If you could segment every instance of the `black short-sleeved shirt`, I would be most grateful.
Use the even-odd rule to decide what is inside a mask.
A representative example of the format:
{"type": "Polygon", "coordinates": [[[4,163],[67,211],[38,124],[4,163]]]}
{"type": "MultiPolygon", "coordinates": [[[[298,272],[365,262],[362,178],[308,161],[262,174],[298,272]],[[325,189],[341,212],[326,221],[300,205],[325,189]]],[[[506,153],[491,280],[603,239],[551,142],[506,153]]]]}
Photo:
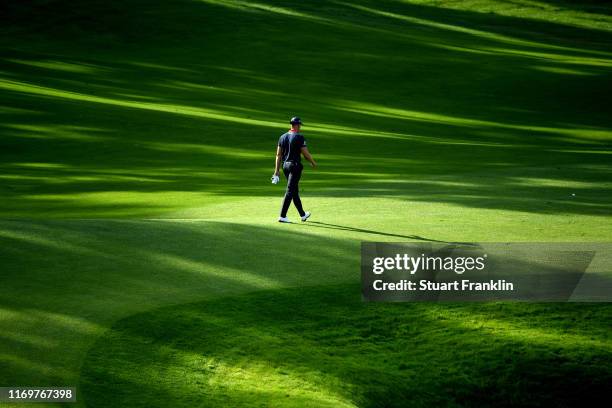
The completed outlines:
{"type": "Polygon", "coordinates": [[[301,133],[297,132],[288,131],[280,137],[278,144],[282,150],[282,158],[283,162],[290,161],[301,163],[301,148],[306,146],[306,142],[303,135],[301,133]]]}

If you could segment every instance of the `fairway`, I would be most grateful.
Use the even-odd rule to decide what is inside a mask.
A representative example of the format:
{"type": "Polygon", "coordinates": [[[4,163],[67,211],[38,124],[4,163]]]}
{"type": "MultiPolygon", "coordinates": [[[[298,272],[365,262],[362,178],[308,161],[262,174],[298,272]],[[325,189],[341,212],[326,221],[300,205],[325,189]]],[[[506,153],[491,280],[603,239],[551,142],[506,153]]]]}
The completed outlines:
{"type": "Polygon", "coordinates": [[[331,1],[229,0],[107,1],[27,0],[0,5],[0,386],[77,386],[77,407],[119,407],[272,406],[277,407],[586,406],[609,394],[612,381],[612,307],[608,304],[480,303],[367,304],[360,299],[360,242],[612,242],[612,5],[603,1],[519,0],[377,0],[331,1]],[[314,215],[303,224],[293,206],[288,212],[293,224],[276,223],[285,186],[270,184],[278,138],[297,114],[305,121],[302,130],[319,167],[305,167],[300,187],[304,208],[314,215]]]}

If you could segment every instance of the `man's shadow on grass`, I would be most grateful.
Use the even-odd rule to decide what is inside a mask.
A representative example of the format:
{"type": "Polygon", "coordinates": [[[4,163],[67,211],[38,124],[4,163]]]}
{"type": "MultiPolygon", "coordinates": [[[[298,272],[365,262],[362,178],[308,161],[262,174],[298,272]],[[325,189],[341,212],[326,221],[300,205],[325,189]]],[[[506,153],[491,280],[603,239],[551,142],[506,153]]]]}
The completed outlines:
{"type": "Polygon", "coordinates": [[[320,228],[333,229],[337,230],[355,232],[385,236],[392,237],[403,238],[413,240],[432,242],[446,243],[457,244],[474,245],[473,243],[457,242],[451,242],[432,239],[427,238],[415,235],[405,235],[389,233],[353,227],[334,224],[320,222],[314,221],[309,221],[301,225],[303,225],[320,228]]]}

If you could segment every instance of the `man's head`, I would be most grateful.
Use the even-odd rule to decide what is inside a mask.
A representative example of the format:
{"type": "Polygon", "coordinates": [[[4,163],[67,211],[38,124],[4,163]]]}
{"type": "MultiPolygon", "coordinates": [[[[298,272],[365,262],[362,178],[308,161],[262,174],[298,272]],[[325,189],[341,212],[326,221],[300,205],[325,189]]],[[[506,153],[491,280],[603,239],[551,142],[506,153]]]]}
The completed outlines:
{"type": "Polygon", "coordinates": [[[300,118],[296,116],[291,118],[290,123],[292,127],[292,129],[297,130],[299,130],[302,124],[302,122],[300,118]]]}

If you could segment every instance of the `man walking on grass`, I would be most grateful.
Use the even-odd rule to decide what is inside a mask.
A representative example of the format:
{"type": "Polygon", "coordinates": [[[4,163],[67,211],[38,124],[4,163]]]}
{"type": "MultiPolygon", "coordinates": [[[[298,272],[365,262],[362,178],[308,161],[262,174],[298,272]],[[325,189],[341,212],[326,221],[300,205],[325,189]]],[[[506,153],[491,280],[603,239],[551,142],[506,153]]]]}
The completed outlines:
{"type": "Polygon", "coordinates": [[[316,168],[316,163],[309,152],[304,137],[300,132],[300,128],[302,124],[300,117],[294,117],[290,119],[291,129],[280,137],[277,148],[274,174],[271,179],[274,184],[278,183],[279,177],[279,170],[282,162],[283,173],[287,179],[287,188],[282,205],[280,216],[278,221],[284,223],[291,223],[287,217],[287,212],[292,200],[303,222],[309,218],[312,213],[303,211],[301,200],[299,196],[299,183],[303,167],[301,163],[301,154],[311,164],[312,168],[316,168]]]}

